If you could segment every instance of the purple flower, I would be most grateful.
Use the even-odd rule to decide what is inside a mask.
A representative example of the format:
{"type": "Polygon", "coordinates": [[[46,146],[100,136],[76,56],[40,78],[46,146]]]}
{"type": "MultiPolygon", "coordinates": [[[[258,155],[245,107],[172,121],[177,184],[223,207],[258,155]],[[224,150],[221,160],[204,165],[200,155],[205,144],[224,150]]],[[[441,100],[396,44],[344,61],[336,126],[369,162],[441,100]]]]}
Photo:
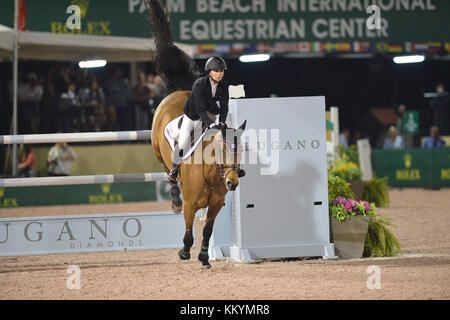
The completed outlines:
{"type": "Polygon", "coordinates": [[[334,200],[333,204],[336,205],[344,205],[347,201],[347,199],[341,196],[339,196],[334,200]]]}

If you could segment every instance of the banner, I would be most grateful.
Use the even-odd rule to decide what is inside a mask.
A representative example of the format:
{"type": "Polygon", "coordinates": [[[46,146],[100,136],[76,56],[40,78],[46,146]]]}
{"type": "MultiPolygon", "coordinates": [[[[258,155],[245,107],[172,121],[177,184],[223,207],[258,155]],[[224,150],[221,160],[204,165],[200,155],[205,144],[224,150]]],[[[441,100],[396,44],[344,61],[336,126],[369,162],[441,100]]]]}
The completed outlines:
{"type": "Polygon", "coordinates": [[[20,187],[0,188],[0,208],[11,208],[33,206],[67,205],[86,204],[108,204],[129,202],[152,201],[171,201],[170,188],[169,182],[161,182],[102,184],[58,186],[20,187]]]}
{"type": "Polygon", "coordinates": [[[414,149],[392,150],[385,150],[373,149],[372,154],[373,167],[377,177],[388,177],[388,185],[395,187],[427,187],[438,186],[436,187],[450,186],[450,148],[440,148],[436,149],[414,149]]]}
{"type": "MultiPolygon", "coordinates": [[[[269,43],[284,43],[303,42],[296,50],[302,51],[323,50],[324,43],[328,43],[329,50],[365,51],[365,47],[375,44],[393,52],[427,50],[441,50],[450,40],[450,20],[448,16],[450,9],[450,1],[446,0],[166,0],[165,2],[170,13],[173,36],[175,41],[193,44],[225,44],[242,43],[246,44],[269,43]],[[372,30],[368,28],[368,24],[376,28],[372,30]]],[[[27,16],[26,26],[28,30],[62,33],[146,37],[151,36],[144,0],[50,0],[34,1],[26,0],[27,16]],[[80,17],[80,28],[71,28],[71,22],[80,17]],[[76,6],[80,9],[75,9],[70,6],[76,6]]],[[[13,27],[14,0],[2,1],[2,9],[0,13],[0,23],[13,27]]]]}

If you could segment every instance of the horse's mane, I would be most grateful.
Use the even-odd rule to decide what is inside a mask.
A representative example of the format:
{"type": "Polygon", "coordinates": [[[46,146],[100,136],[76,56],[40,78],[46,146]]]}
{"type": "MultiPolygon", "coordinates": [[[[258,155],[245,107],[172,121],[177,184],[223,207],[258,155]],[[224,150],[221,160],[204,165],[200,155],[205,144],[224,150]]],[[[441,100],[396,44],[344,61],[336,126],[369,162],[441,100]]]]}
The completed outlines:
{"type": "Polygon", "coordinates": [[[168,13],[166,8],[163,7],[160,0],[145,0],[147,11],[147,17],[152,27],[156,48],[156,52],[154,56],[154,60],[156,65],[156,70],[163,78],[170,92],[178,90],[191,90],[194,82],[200,75],[198,68],[193,59],[191,58],[174,44],[172,38],[168,13]]]}

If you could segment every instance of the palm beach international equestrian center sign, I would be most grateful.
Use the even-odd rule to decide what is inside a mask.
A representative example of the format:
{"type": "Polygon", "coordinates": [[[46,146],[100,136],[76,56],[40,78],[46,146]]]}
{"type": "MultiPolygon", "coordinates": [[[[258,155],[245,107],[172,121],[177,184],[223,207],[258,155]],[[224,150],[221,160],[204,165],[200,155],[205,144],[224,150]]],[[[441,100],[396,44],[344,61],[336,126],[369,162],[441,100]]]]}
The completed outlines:
{"type": "MultiPolygon", "coordinates": [[[[165,0],[170,15],[174,41],[196,44],[270,43],[283,42],[289,43],[302,42],[305,51],[317,42],[342,41],[341,48],[354,47],[354,42],[382,42],[387,44],[401,44],[403,50],[405,41],[411,42],[410,47],[414,50],[414,44],[430,47],[441,45],[446,47],[446,42],[450,42],[450,20],[448,16],[450,9],[450,1],[446,0],[165,0]],[[366,25],[367,20],[378,13],[374,11],[367,12],[368,7],[374,4],[379,8],[380,27],[370,31],[366,25]]],[[[150,36],[144,0],[46,0],[44,1],[25,1],[27,10],[26,28],[33,31],[42,31],[56,33],[64,33],[146,37],[150,36]],[[70,30],[66,23],[69,16],[66,9],[72,5],[76,5],[80,8],[81,28],[70,30]]],[[[13,27],[14,0],[2,1],[2,9],[0,13],[0,23],[13,27]]]]}

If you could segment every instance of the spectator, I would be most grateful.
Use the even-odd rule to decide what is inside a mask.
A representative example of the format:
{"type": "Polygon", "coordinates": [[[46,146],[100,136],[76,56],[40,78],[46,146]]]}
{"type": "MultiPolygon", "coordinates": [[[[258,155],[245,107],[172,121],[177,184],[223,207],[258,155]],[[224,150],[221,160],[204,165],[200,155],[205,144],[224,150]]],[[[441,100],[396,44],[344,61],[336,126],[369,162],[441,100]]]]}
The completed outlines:
{"type": "Polygon", "coordinates": [[[113,122],[115,122],[117,130],[123,130],[132,129],[133,116],[132,111],[128,107],[128,101],[131,95],[131,90],[127,79],[123,78],[121,69],[117,67],[114,72],[113,77],[107,81],[105,86],[107,95],[108,105],[108,111],[112,116],[113,122]]]}
{"type": "Polygon", "coordinates": [[[74,122],[75,108],[79,106],[79,98],[76,92],[76,84],[73,82],[71,82],[68,87],[67,91],[62,93],[59,105],[58,116],[58,131],[67,132],[73,132],[74,122]]]}
{"type": "Polygon", "coordinates": [[[339,144],[345,146],[343,147],[348,148],[349,146],[350,137],[350,133],[349,129],[345,128],[344,128],[341,133],[339,137],[339,144]]]}
{"type": "Polygon", "coordinates": [[[384,142],[383,149],[401,149],[405,147],[404,144],[403,138],[399,135],[397,129],[393,126],[391,126],[388,131],[387,136],[384,142]]]}
{"type": "Polygon", "coordinates": [[[48,176],[68,176],[71,174],[72,164],[73,161],[76,160],[76,155],[70,146],[68,146],[66,142],[62,143],[56,143],[50,150],[48,154],[47,162],[48,168],[48,176]]]}
{"type": "Polygon", "coordinates": [[[400,135],[403,135],[404,133],[404,119],[403,121],[404,113],[406,108],[404,104],[400,104],[398,107],[397,112],[398,117],[396,125],[396,128],[400,135]]]}
{"type": "Polygon", "coordinates": [[[37,133],[39,129],[40,121],[40,104],[43,94],[43,89],[38,80],[35,72],[28,74],[28,82],[21,89],[21,96],[23,113],[21,116],[25,120],[23,131],[27,133],[37,133]]]}
{"type": "Polygon", "coordinates": [[[103,90],[99,85],[97,79],[92,79],[90,85],[84,88],[79,94],[81,103],[83,107],[82,114],[83,120],[83,130],[86,131],[93,131],[91,130],[100,131],[106,128],[106,123],[107,119],[106,112],[106,99],[105,94],[103,90]]]}
{"type": "Polygon", "coordinates": [[[436,126],[441,129],[445,133],[447,133],[449,129],[449,118],[448,111],[450,104],[450,99],[448,94],[444,87],[444,83],[437,83],[436,90],[437,96],[431,100],[431,104],[430,104],[432,112],[433,122],[432,124],[436,126]]]}
{"type": "Polygon", "coordinates": [[[139,82],[133,90],[133,94],[135,109],[135,118],[136,130],[147,130],[150,128],[149,121],[149,115],[150,111],[149,100],[151,95],[151,91],[147,85],[145,74],[141,71],[139,74],[139,82]]]}
{"type": "Polygon", "coordinates": [[[53,133],[57,131],[58,113],[58,108],[60,97],[56,91],[53,82],[48,78],[44,94],[42,103],[41,126],[41,130],[45,133],[53,133]]]}
{"type": "Polygon", "coordinates": [[[155,75],[151,73],[147,75],[147,85],[151,92],[155,93],[157,88],[156,89],[155,80],[155,75]]]}
{"type": "Polygon", "coordinates": [[[20,161],[18,165],[18,175],[21,177],[33,177],[35,176],[34,171],[35,161],[36,157],[34,152],[32,150],[31,146],[28,144],[21,144],[19,149],[20,155],[20,161]]]}
{"type": "Polygon", "coordinates": [[[166,85],[163,79],[160,75],[156,75],[154,79],[155,91],[156,97],[160,99],[161,100],[168,94],[168,90],[166,85]]]}
{"type": "Polygon", "coordinates": [[[437,148],[444,147],[446,146],[446,142],[439,136],[439,130],[437,126],[431,126],[430,131],[430,137],[426,138],[423,144],[422,148],[437,148]]]}

